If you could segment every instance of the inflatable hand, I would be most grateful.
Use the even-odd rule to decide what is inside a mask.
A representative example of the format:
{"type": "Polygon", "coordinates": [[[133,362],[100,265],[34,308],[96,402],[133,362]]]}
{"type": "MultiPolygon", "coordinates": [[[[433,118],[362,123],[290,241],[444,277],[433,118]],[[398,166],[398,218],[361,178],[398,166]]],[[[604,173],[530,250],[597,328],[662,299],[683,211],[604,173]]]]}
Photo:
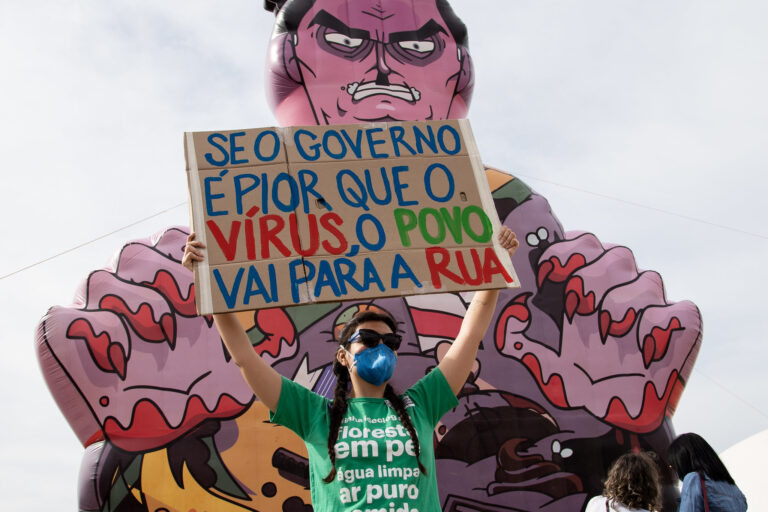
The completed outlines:
{"type": "Polygon", "coordinates": [[[134,241],[125,245],[108,268],[90,273],[72,306],[51,308],[39,325],[37,333],[38,356],[51,392],[84,446],[104,437],[125,451],[140,452],[159,448],[182,436],[209,418],[232,418],[242,413],[253,400],[253,395],[224,347],[211,319],[196,317],[193,290],[193,275],[180,265],[187,234],[184,230],[171,228],[148,240],[134,241]]]}
{"type": "Polygon", "coordinates": [[[671,416],[693,366],[700,342],[701,321],[698,309],[690,302],[669,303],[666,299],[661,278],[657,273],[638,271],[631,250],[624,247],[604,245],[591,233],[566,233],[566,240],[553,243],[544,250],[537,262],[537,287],[539,295],[546,288],[549,304],[537,303],[560,328],[560,340],[544,340],[533,337],[531,302],[536,300],[531,293],[519,294],[501,311],[495,335],[496,346],[502,354],[519,360],[528,368],[551,403],[560,408],[584,408],[597,417],[614,426],[638,433],[648,433],[659,427],[666,413],[671,416]]]}

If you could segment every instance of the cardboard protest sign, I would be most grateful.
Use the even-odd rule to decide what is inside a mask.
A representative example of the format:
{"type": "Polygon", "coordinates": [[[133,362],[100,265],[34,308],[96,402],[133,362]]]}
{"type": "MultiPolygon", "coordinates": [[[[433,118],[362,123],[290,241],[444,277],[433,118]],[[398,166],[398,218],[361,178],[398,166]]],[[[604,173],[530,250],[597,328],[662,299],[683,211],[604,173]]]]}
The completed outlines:
{"type": "Polygon", "coordinates": [[[185,133],[185,146],[193,231],[207,245],[205,262],[197,265],[195,275],[198,314],[355,299],[511,287],[519,286],[508,253],[499,246],[495,235],[500,225],[469,124],[465,119],[427,122],[400,122],[185,133]]]}

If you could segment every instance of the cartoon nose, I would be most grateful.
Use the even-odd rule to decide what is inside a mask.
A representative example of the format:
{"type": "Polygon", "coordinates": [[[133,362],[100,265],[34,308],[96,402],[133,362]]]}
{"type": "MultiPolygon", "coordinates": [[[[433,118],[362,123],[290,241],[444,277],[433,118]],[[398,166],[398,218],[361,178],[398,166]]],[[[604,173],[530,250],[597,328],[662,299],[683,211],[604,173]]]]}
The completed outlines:
{"type": "Polygon", "coordinates": [[[376,81],[376,85],[389,85],[388,75],[392,72],[385,60],[386,50],[383,43],[377,41],[376,46],[376,63],[378,71],[376,81]]]}

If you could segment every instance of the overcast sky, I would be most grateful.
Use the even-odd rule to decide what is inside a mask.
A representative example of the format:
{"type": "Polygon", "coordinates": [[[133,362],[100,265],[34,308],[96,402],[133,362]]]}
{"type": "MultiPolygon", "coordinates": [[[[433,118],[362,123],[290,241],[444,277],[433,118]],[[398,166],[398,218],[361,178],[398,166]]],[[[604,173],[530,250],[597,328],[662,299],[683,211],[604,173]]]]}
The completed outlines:
{"type": "MultiPolygon", "coordinates": [[[[768,53],[768,4],[762,0],[561,0],[453,0],[454,8],[468,25],[477,83],[470,117],[485,162],[519,176],[547,198],[566,229],[591,231],[604,241],[629,246],[641,268],[659,271],[671,300],[693,299],[704,318],[704,344],[674,420],[678,432],[698,431],[720,451],[768,427],[766,304],[768,245],[765,208],[768,185],[768,53]]],[[[76,510],[76,477],[83,450],[46,389],[34,353],[34,327],[50,305],[70,303],[80,279],[101,266],[128,240],[146,237],[167,226],[188,224],[182,138],[183,131],[247,128],[275,124],[263,94],[263,70],[271,20],[260,0],[216,2],[196,0],[44,0],[21,2],[0,1],[0,160],[3,166],[0,200],[0,277],[130,225],[132,226],[0,280],[3,355],[0,359],[0,397],[4,407],[0,453],[0,503],[5,511],[76,510]]]]}

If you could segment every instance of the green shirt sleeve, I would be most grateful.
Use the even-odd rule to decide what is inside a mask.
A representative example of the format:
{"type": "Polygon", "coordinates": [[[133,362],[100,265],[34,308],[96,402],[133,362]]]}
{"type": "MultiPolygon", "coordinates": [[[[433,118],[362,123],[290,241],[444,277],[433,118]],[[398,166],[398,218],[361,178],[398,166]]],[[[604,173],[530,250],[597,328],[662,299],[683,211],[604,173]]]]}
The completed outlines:
{"type": "Polygon", "coordinates": [[[424,420],[433,428],[436,426],[442,416],[450,410],[458,405],[457,398],[451,389],[441,370],[436,367],[405,392],[406,394],[413,402],[420,414],[423,414],[424,420]]]}
{"type": "Polygon", "coordinates": [[[288,428],[294,432],[304,441],[311,441],[312,436],[323,435],[327,438],[327,427],[325,421],[328,410],[328,400],[283,376],[280,396],[275,413],[270,412],[270,421],[288,428]],[[325,425],[325,433],[321,432],[325,425]]]}

